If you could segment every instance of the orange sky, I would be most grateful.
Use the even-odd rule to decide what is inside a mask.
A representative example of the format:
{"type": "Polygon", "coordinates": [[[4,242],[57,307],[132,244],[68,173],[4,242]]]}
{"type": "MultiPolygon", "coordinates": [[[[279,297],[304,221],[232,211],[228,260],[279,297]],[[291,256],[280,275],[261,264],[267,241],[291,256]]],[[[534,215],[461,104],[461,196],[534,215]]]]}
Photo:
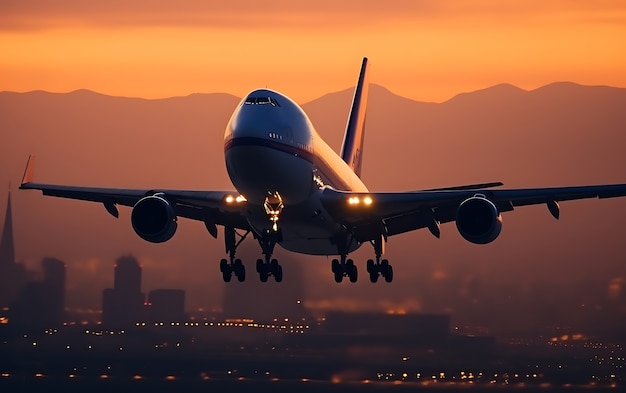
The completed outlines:
{"type": "Polygon", "coordinates": [[[282,0],[267,2],[241,0],[234,2],[152,0],[92,2],[42,1],[0,2],[0,90],[20,91],[43,90],[62,92],[85,88],[108,94],[154,98],[202,92],[226,92],[241,96],[253,88],[267,86],[285,93],[302,103],[326,93],[350,87],[355,83],[361,57],[368,56],[372,63],[371,82],[383,85],[398,94],[424,101],[443,101],[461,92],[476,90],[500,83],[512,83],[527,90],[558,81],[626,87],[626,2],[605,0],[591,1],[459,1],[443,0],[332,1],[298,2],[282,0]]]}

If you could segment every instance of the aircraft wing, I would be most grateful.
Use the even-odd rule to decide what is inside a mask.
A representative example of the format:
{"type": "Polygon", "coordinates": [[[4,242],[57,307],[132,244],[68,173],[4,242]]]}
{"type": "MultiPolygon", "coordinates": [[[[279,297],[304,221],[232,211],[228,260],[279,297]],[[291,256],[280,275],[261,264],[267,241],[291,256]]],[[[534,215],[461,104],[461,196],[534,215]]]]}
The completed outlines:
{"type": "Polygon", "coordinates": [[[133,206],[144,197],[159,194],[171,204],[177,216],[204,222],[212,236],[217,237],[217,230],[216,225],[221,225],[248,230],[249,225],[242,213],[245,206],[245,200],[238,199],[239,194],[235,191],[206,191],[155,189],[127,189],[88,187],[72,186],[38,183],[33,181],[34,171],[34,157],[30,156],[21,184],[19,189],[30,189],[41,190],[43,195],[74,199],[102,203],[107,211],[117,219],[119,215],[116,205],[133,206]]]}
{"type": "Polygon", "coordinates": [[[439,224],[456,220],[459,207],[463,201],[476,196],[483,197],[492,202],[500,213],[514,210],[514,207],[538,204],[545,204],[552,215],[558,219],[559,215],[558,202],[586,198],[606,198],[626,196],[626,184],[522,189],[489,189],[501,183],[485,183],[482,189],[462,186],[436,190],[386,193],[359,193],[339,191],[329,188],[323,190],[322,204],[334,218],[353,231],[359,241],[373,240],[382,233],[388,236],[394,235],[422,228],[428,228],[435,236],[439,237],[439,224]]]}

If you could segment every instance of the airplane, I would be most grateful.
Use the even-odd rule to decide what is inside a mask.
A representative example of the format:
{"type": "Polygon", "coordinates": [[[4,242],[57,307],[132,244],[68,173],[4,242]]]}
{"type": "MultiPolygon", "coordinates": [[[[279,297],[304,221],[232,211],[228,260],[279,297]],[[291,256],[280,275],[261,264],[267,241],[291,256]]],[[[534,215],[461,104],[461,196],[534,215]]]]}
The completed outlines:
{"type": "Polygon", "coordinates": [[[235,190],[209,190],[128,189],[85,187],[34,183],[34,156],[29,157],[20,188],[41,190],[44,195],[102,203],[107,212],[119,218],[118,205],[131,207],[131,224],[137,235],[149,242],[158,243],[167,241],[175,234],[179,217],[202,221],[213,238],[218,238],[218,226],[222,227],[226,254],[219,264],[224,282],[230,282],[234,274],[240,283],[246,279],[246,268],[236,252],[240,244],[251,234],[259,243],[263,257],[256,260],[256,271],[263,283],[271,276],[277,282],[283,281],[283,269],[273,254],[276,245],[295,253],[332,256],[331,270],[338,284],[346,277],[353,283],[358,279],[357,265],[347,256],[365,243],[373,245],[374,257],[366,261],[366,269],[373,284],[381,277],[387,282],[393,281],[393,267],[383,256],[386,242],[390,236],[425,228],[439,239],[441,224],[454,221],[461,236],[471,243],[486,244],[495,240],[501,232],[502,214],[524,205],[545,204],[554,218],[559,219],[559,202],[577,199],[622,197],[626,195],[626,184],[528,189],[500,189],[503,183],[497,182],[404,192],[371,192],[360,179],[368,93],[368,58],[363,59],[339,155],[324,142],[301,107],[285,95],[269,89],[256,89],[247,94],[236,107],[226,127],[224,138],[224,152],[227,171],[235,190]]]}

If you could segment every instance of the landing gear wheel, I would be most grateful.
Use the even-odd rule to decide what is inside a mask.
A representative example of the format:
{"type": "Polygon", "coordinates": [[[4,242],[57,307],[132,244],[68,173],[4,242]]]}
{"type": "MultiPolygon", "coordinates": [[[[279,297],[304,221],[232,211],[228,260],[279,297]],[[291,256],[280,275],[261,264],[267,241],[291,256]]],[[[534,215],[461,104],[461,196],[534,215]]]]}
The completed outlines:
{"type": "Polygon", "coordinates": [[[385,281],[389,283],[393,281],[393,269],[391,265],[389,264],[388,260],[384,259],[381,263],[380,267],[381,275],[384,277],[385,281]]]}
{"type": "Polygon", "coordinates": [[[283,270],[281,265],[277,265],[276,271],[273,273],[275,281],[278,283],[282,282],[283,276],[283,270]]]}
{"type": "Polygon", "coordinates": [[[391,265],[389,265],[387,273],[384,277],[386,282],[389,283],[391,283],[393,280],[393,269],[391,265]]]}
{"type": "Polygon", "coordinates": [[[376,283],[377,282],[379,277],[379,273],[375,271],[369,273],[370,280],[372,283],[376,283]]]}
{"type": "Polygon", "coordinates": [[[358,276],[358,272],[357,268],[352,259],[348,259],[345,267],[346,269],[346,273],[351,283],[353,283],[357,282],[358,276]]]}
{"type": "Polygon", "coordinates": [[[256,264],[256,269],[257,273],[261,273],[264,267],[264,261],[261,259],[257,259],[256,264]]]}
{"type": "Polygon", "coordinates": [[[225,259],[221,259],[220,264],[220,272],[224,273],[230,270],[228,265],[228,261],[225,259]]]}
{"type": "Polygon", "coordinates": [[[265,267],[267,266],[263,266],[263,267],[259,273],[260,281],[265,283],[266,282],[268,281],[269,273],[267,268],[265,267]]]}
{"type": "Polygon", "coordinates": [[[334,278],[336,283],[341,283],[343,279],[343,272],[335,272],[334,274],[334,278]]]}
{"type": "Polygon", "coordinates": [[[341,266],[338,259],[333,259],[331,262],[331,270],[335,275],[339,272],[341,272],[341,266]]]}
{"type": "Polygon", "coordinates": [[[244,282],[246,276],[245,267],[240,259],[236,259],[234,262],[233,267],[233,271],[237,278],[239,282],[244,282]]]}
{"type": "Polygon", "coordinates": [[[226,282],[230,282],[232,277],[233,270],[226,259],[221,259],[220,264],[220,270],[222,273],[223,281],[226,282]]]}

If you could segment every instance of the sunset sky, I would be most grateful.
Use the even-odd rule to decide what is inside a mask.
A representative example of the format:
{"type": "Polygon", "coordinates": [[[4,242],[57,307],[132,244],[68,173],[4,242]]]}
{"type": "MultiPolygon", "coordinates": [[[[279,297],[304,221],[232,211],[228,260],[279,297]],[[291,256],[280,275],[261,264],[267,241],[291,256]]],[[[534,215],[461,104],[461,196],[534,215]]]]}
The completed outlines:
{"type": "Polygon", "coordinates": [[[224,92],[241,96],[253,88],[266,86],[285,93],[302,103],[327,93],[354,86],[361,57],[368,56],[372,63],[371,82],[385,86],[395,93],[418,100],[442,102],[459,93],[476,90],[501,83],[511,83],[528,90],[556,81],[570,81],[582,84],[626,87],[626,5],[624,1],[465,1],[405,0],[373,1],[238,1],[234,2],[153,0],[92,2],[36,1],[3,1],[0,5],[0,90],[17,91],[43,90],[62,92],[85,88],[107,94],[151,98],[185,95],[198,92],[224,92]]]}

